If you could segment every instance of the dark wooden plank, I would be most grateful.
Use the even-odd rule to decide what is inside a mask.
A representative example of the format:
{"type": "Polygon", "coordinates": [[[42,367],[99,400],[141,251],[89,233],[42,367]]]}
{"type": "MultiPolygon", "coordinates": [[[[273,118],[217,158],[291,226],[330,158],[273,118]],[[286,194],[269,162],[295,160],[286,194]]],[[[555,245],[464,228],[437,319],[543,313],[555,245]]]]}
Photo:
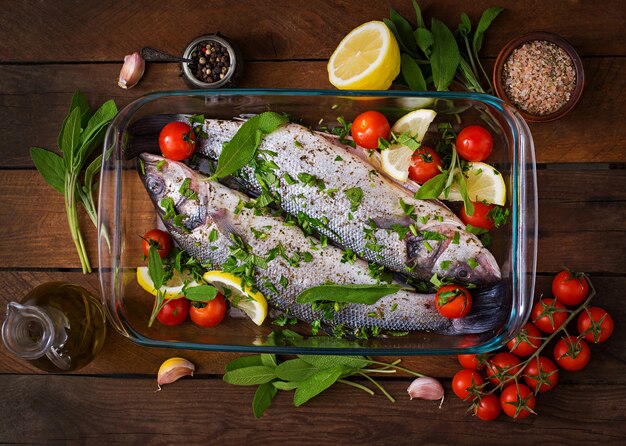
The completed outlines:
{"type": "MultiPolygon", "coordinates": [[[[394,7],[414,23],[415,17],[410,1],[397,2],[368,0],[357,2],[335,2],[328,0],[312,3],[302,0],[283,2],[264,1],[224,2],[213,0],[201,2],[167,2],[147,1],[124,5],[111,0],[91,2],[34,3],[5,2],[0,20],[3,44],[0,48],[0,61],[36,62],[41,61],[106,61],[121,60],[123,56],[146,45],[157,47],[175,54],[181,54],[187,44],[197,36],[218,31],[239,43],[246,59],[327,59],[344,35],[364,22],[388,17],[390,7],[394,7]],[[28,26],[24,26],[24,17],[28,17],[28,26]]],[[[568,39],[584,55],[624,55],[623,34],[623,4],[618,0],[605,1],[601,6],[590,0],[575,2],[535,2],[530,4],[507,0],[497,2],[507,9],[489,31],[484,50],[484,55],[495,56],[508,40],[518,35],[537,30],[554,32],[568,39]]],[[[485,0],[462,4],[451,0],[441,1],[420,1],[426,20],[436,17],[456,29],[461,12],[466,11],[476,24],[482,9],[495,4],[485,0]]]]}
{"type": "MultiPolygon", "coordinates": [[[[0,65],[0,132],[5,136],[0,148],[0,167],[32,167],[28,150],[30,146],[54,147],[61,122],[66,114],[71,96],[75,89],[84,90],[93,107],[112,97],[120,108],[141,95],[160,90],[186,89],[176,64],[154,64],[149,66],[143,79],[135,88],[126,91],[117,87],[116,80],[120,68],[120,64],[95,64],[37,66],[0,65]],[[37,131],[16,132],[20,128],[33,128],[37,131]]],[[[581,102],[569,115],[555,122],[531,124],[538,163],[567,162],[626,162],[626,127],[622,111],[625,107],[623,91],[626,87],[626,58],[593,58],[584,60],[588,79],[587,86],[581,102]]],[[[326,62],[255,62],[246,65],[242,86],[248,88],[332,88],[327,79],[326,62]]]]}
{"type": "Polygon", "coordinates": [[[0,443],[79,443],[100,444],[123,443],[160,445],[193,444],[209,441],[216,444],[275,444],[277,440],[286,445],[322,444],[501,444],[504,437],[511,444],[623,444],[626,438],[623,426],[626,410],[626,385],[561,385],[554,391],[539,397],[536,409],[539,415],[515,421],[503,415],[497,421],[485,423],[465,413],[467,405],[451,393],[449,382],[445,383],[448,396],[441,409],[436,401],[409,400],[405,392],[410,380],[387,381],[384,386],[398,399],[394,405],[379,394],[372,397],[357,389],[338,384],[299,408],[293,407],[291,393],[281,392],[261,419],[255,419],[250,411],[254,389],[230,386],[220,380],[197,377],[180,381],[156,393],[154,380],[82,377],[40,376],[2,376],[0,380],[3,402],[0,411],[0,443]]]}

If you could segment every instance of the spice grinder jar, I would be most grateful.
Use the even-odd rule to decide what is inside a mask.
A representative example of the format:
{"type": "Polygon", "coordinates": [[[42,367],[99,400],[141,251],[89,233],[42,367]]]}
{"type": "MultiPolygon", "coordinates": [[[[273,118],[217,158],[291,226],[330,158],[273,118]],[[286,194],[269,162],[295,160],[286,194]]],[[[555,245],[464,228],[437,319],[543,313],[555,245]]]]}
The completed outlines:
{"type": "Polygon", "coordinates": [[[203,35],[190,42],[183,54],[183,58],[190,61],[183,61],[181,65],[183,77],[192,88],[211,89],[235,86],[239,79],[243,68],[243,60],[237,46],[220,35],[203,35]]]}

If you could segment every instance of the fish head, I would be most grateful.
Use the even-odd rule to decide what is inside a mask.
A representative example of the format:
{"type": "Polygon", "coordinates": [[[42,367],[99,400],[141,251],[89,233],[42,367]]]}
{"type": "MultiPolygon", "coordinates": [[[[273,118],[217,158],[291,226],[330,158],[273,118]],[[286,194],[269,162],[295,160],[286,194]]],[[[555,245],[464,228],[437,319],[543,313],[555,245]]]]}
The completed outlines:
{"type": "Polygon", "coordinates": [[[140,174],[143,183],[161,218],[169,229],[174,229],[191,231],[206,222],[206,210],[207,196],[206,189],[197,173],[183,163],[166,159],[160,156],[147,153],[142,153],[139,157],[143,166],[139,166],[140,174]],[[175,212],[175,216],[171,214],[173,209],[175,212]]]}

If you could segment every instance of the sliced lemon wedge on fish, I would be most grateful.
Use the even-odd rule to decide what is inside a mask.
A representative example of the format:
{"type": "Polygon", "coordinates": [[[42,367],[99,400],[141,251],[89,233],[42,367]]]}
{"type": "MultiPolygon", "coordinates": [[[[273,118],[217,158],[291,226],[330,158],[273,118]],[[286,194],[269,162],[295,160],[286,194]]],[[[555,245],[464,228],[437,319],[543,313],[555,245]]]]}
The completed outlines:
{"type": "MultiPolygon", "coordinates": [[[[398,144],[394,144],[389,147],[381,151],[381,167],[385,173],[397,180],[404,182],[408,180],[408,171],[412,161],[412,157],[414,150],[404,145],[398,144]]],[[[411,112],[400,118],[390,130],[397,136],[407,133],[416,140],[420,145],[430,125],[436,116],[436,112],[429,109],[419,109],[411,112]]]]}
{"type": "Polygon", "coordinates": [[[207,272],[203,275],[203,279],[217,288],[222,292],[229,290],[231,296],[229,299],[232,305],[241,310],[257,325],[261,325],[266,318],[268,309],[267,302],[262,293],[253,290],[247,286],[244,287],[240,278],[230,273],[216,270],[207,272]]]}
{"type": "MultiPolygon", "coordinates": [[[[485,201],[489,203],[502,206],[506,204],[506,186],[502,174],[490,165],[482,162],[467,162],[468,168],[465,173],[466,177],[467,189],[470,200],[475,201],[485,201]]],[[[459,186],[456,182],[452,184],[448,197],[440,196],[439,199],[445,199],[449,201],[464,201],[459,190],[459,186]]]]}
{"type": "MultiPolygon", "coordinates": [[[[187,284],[188,288],[199,285],[193,278],[192,276],[186,273],[180,273],[174,269],[172,278],[161,287],[161,290],[164,294],[165,299],[175,299],[183,297],[183,287],[187,284]]],[[[150,276],[148,267],[143,266],[137,268],[137,281],[142,288],[155,296],[157,295],[157,291],[154,286],[154,282],[150,276]]]]}
{"type": "Polygon", "coordinates": [[[384,90],[389,88],[392,82],[398,75],[400,71],[400,52],[398,44],[394,36],[387,26],[382,21],[370,21],[354,29],[344,37],[330,57],[327,67],[330,83],[338,89],[384,90]]]}

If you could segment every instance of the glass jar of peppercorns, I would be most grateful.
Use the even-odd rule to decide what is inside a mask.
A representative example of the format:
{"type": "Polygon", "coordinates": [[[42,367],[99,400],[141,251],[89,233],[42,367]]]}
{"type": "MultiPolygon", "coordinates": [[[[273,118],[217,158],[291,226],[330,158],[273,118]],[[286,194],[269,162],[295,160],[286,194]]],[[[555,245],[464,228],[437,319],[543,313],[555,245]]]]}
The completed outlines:
{"type": "Polygon", "coordinates": [[[236,47],[224,38],[216,35],[206,35],[194,39],[187,47],[182,57],[191,61],[182,63],[183,76],[192,88],[218,88],[226,86],[234,86],[240,75],[242,66],[242,60],[236,47]]]}

